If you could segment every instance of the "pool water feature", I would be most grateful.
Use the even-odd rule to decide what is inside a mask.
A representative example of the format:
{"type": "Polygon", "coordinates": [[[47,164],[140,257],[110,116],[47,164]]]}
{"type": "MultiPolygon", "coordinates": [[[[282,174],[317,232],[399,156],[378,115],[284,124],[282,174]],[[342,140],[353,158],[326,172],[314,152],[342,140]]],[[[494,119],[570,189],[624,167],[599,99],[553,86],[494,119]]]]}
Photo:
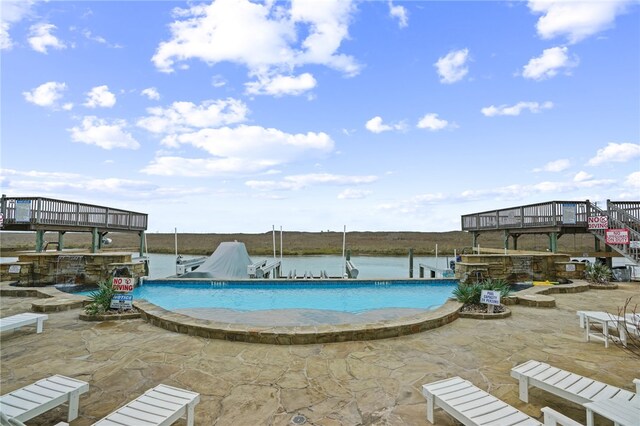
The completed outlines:
{"type": "Polygon", "coordinates": [[[133,292],[134,299],[145,299],[149,302],[168,310],[174,310],[198,308],[217,308],[241,311],[251,311],[289,309],[303,309],[326,310],[355,313],[378,309],[397,308],[408,308],[428,310],[436,308],[444,304],[457,286],[457,280],[395,280],[347,281],[343,280],[261,281],[194,281],[180,282],[173,280],[144,281],[143,285],[136,287],[133,292]]]}

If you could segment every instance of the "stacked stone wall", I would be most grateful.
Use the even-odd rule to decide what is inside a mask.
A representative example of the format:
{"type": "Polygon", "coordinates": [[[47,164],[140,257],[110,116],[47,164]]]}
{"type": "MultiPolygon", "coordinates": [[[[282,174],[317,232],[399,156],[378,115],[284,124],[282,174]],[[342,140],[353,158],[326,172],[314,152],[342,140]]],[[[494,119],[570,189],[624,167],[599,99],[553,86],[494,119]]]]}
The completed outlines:
{"type": "Polygon", "coordinates": [[[529,281],[559,281],[579,279],[584,277],[585,264],[580,262],[570,262],[570,255],[549,253],[551,254],[513,254],[501,255],[495,254],[461,255],[461,262],[456,263],[455,277],[465,283],[475,282],[487,278],[504,280],[511,283],[529,281]]]}
{"type": "Polygon", "coordinates": [[[9,262],[0,264],[0,281],[7,281],[18,282],[19,285],[34,286],[63,283],[74,284],[94,285],[101,281],[110,279],[116,270],[125,271],[134,278],[138,278],[147,275],[144,263],[132,261],[131,254],[127,253],[66,253],[53,252],[49,253],[32,253],[20,254],[18,262],[9,262]]]}

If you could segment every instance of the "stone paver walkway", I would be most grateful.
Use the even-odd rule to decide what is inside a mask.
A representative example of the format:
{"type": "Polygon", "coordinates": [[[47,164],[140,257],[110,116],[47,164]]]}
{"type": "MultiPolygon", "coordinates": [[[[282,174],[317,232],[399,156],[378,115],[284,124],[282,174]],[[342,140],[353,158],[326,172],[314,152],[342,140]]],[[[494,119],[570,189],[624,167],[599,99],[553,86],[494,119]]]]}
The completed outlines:
{"type": "MultiPolygon", "coordinates": [[[[242,343],[194,337],[157,328],[140,319],[114,322],[85,322],[78,319],[79,309],[50,313],[44,333],[36,335],[30,328],[0,334],[0,386],[3,394],[53,374],[67,375],[90,383],[90,391],[81,397],[80,416],[71,426],[88,425],[159,383],[191,389],[201,394],[201,402],[196,408],[196,425],[291,425],[293,416],[302,415],[313,425],[427,425],[425,401],[420,392],[422,384],[456,375],[461,376],[534,417],[540,417],[540,408],[547,405],[585,423],[584,409],[537,389],[530,391],[530,401],[527,405],[519,400],[517,382],[508,375],[511,367],[530,359],[535,359],[633,391],[633,377],[640,377],[640,359],[614,345],[605,350],[603,342],[584,342],[576,310],[602,310],[616,312],[631,295],[635,304],[640,302],[640,283],[622,283],[617,290],[594,290],[573,294],[555,294],[557,308],[537,308],[518,305],[510,306],[512,317],[490,321],[459,319],[438,329],[398,338],[371,341],[287,346],[242,343]]],[[[29,310],[34,298],[1,297],[0,316],[4,317],[29,310]]],[[[27,425],[51,425],[65,419],[65,409],[55,409],[30,421],[27,425]]],[[[455,425],[449,416],[438,409],[436,416],[437,425],[455,425]]]]}

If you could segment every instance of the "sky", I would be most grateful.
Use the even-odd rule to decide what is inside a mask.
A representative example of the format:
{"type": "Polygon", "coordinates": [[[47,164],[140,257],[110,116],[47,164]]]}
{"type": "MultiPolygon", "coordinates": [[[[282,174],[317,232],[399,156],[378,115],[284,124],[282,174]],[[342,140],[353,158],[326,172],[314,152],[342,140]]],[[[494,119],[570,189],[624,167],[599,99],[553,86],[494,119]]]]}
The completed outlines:
{"type": "Polygon", "coordinates": [[[640,1],[362,1],[334,0],[277,1],[217,0],[210,2],[136,1],[0,1],[0,189],[8,197],[46,197],[148,213],[151,232],[257,233],[282,228],[286,231],[460,231],[460,215],[548,201],[640,200],[640,1]]]}

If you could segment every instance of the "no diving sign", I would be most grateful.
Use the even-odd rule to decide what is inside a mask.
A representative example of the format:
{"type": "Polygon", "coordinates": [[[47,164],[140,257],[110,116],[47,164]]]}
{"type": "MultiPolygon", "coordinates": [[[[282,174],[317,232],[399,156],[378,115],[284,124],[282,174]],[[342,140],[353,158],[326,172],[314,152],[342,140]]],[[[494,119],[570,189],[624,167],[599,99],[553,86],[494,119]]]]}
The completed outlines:
{"type": "Polygon", "coordinates": [[[112,280],[112,288],[117,292],[129,292],[133,291],[135,282],[135,278],[119,277],[114,277],[112,280]]]}
{"type": "Polygon", "coordinates": [[[591,216],[593,217],[588,217],[588,229],[608,229],[608,217],[606,216],[591,216]]]}

